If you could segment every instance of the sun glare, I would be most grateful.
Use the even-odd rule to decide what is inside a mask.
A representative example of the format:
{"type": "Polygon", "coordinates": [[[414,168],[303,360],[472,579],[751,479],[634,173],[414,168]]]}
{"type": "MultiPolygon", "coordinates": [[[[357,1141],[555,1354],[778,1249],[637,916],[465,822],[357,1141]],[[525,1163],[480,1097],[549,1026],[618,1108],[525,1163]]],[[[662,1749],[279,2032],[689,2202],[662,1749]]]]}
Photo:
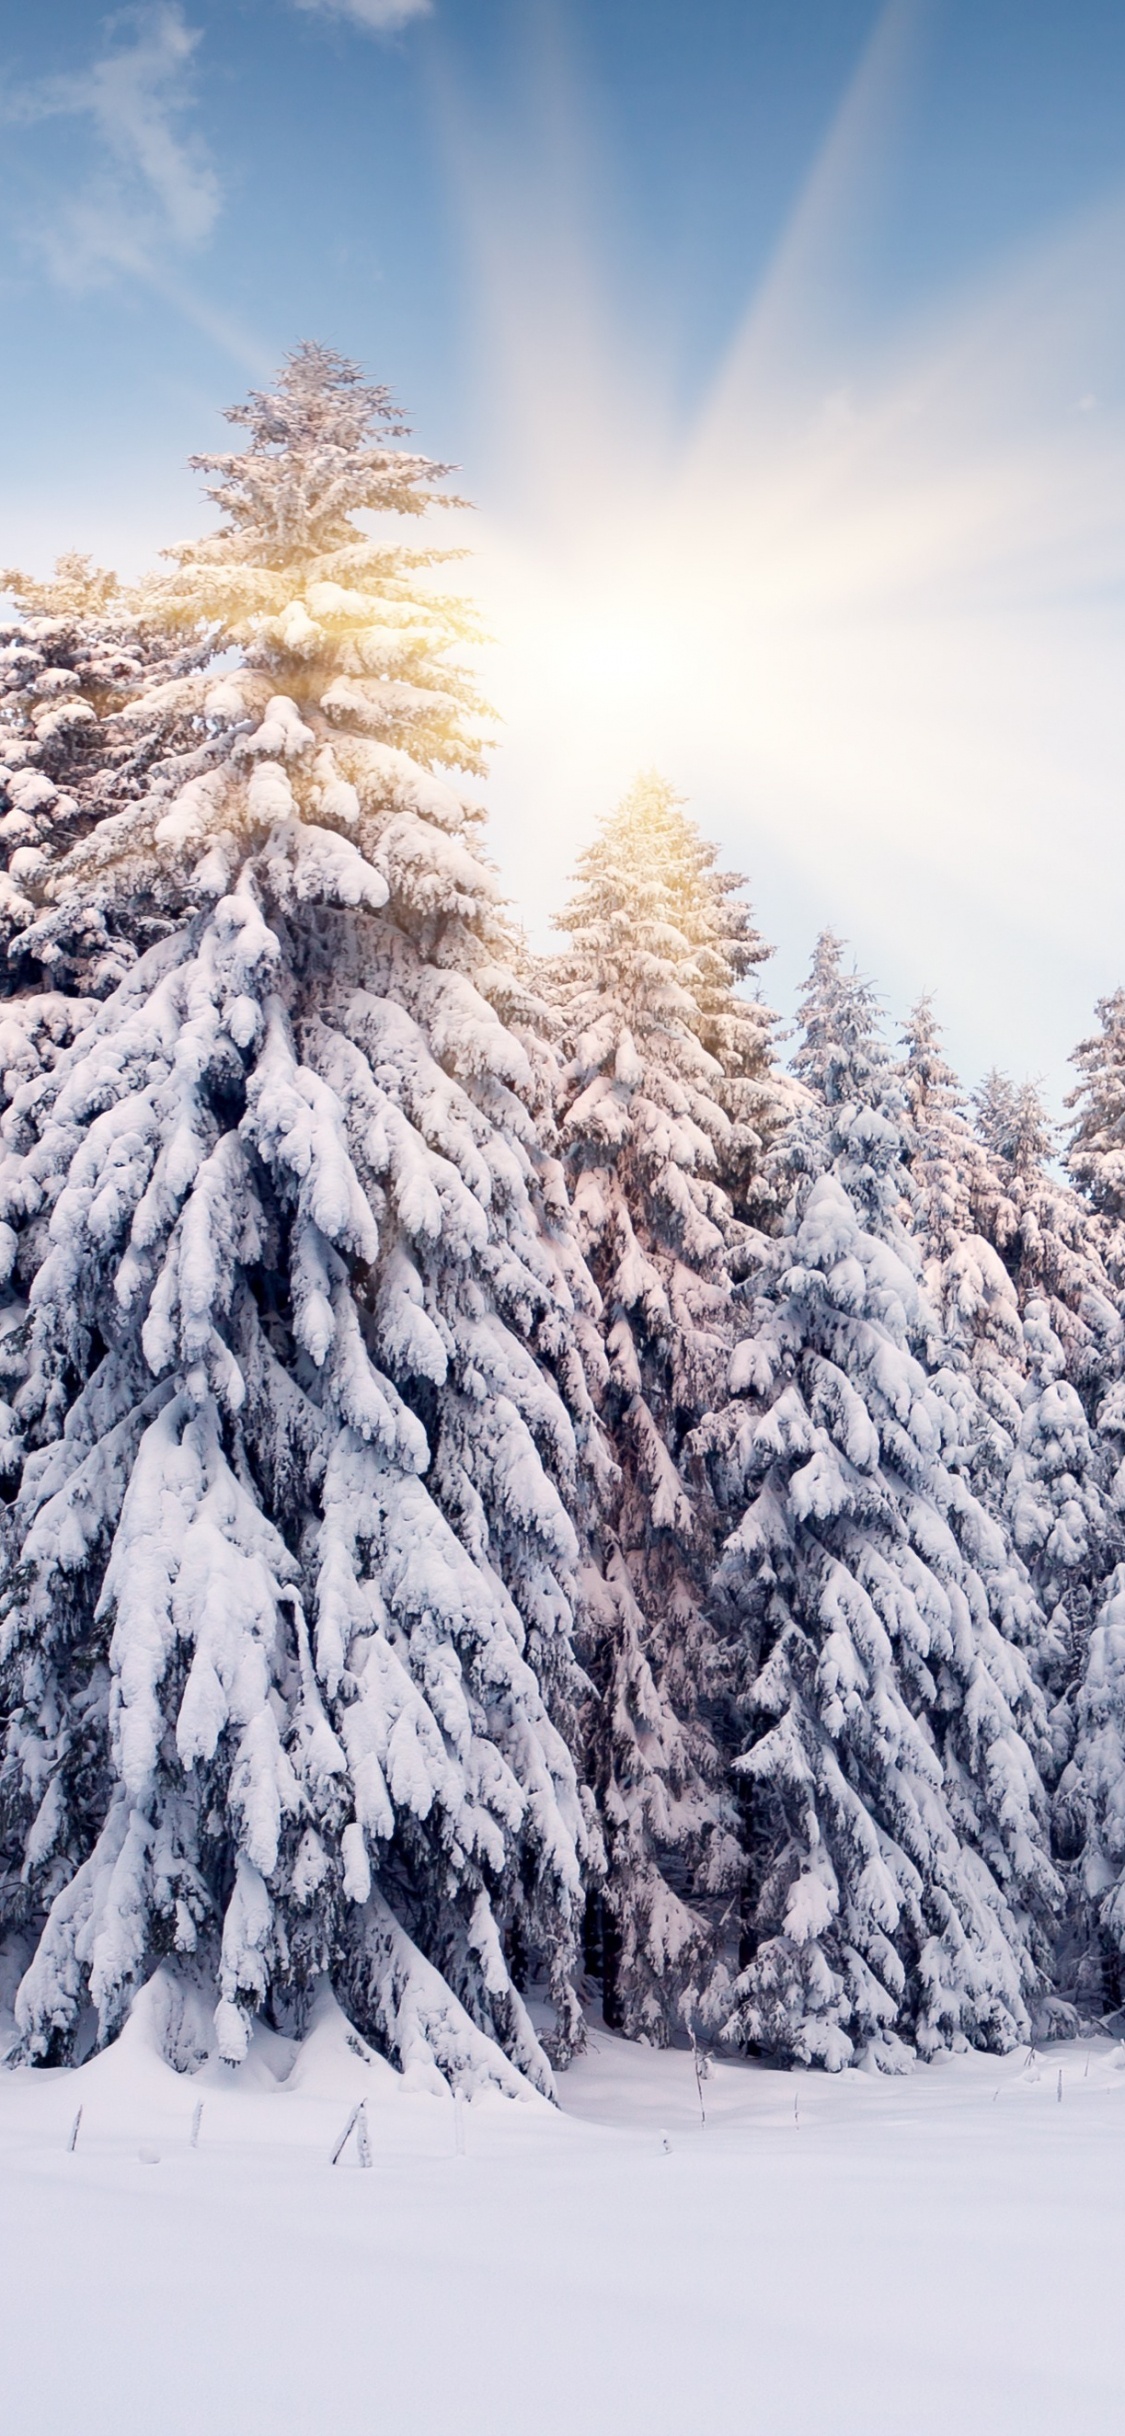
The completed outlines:
{"type": "Polygon", "coordinates": [[[1125,718],[1119,706],[1125,547],[1125,425],[1106,302],[1120,290],[1125,212],[1116,204],[912,323],[873,334],[841,307],[852,200],[898,104],[902,56],[877,40],[769,277],[691,426],[684,427],[597,297],[597,266],[572,230],[553,279],[531,239],[518,241],[482,170],[471,213],[493,375],[485,427],[512,482],[496,479],[472,533],[474,580],[498,643],[486,677],[506,723],[494,790],[497,841],[510,884],[541,933],[590,828],[641,765],[663,766],[734,861],[751,871],[767,919],[796,942],[794,974],[823,918],[844,926],[896,1002],[934,985],[969,1073],[982,1052],[1061,1081],[1062,1047],[1084,1029],[1093,997],[1119,977],[1120,906],[1103,881],[1119,821],[1125,718]],[[832,329],[821,327],[827,264],[837,285],[832,329]]]}

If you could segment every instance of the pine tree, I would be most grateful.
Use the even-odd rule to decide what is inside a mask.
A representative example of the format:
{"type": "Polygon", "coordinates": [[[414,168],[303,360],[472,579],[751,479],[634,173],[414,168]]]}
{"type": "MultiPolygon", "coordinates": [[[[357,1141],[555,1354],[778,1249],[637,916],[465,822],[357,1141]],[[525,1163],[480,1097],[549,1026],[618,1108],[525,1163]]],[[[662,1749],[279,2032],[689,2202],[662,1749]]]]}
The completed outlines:
{"type": "Polygon", "coordinates": [[[978,1131],[990,1157],[981,1170],[976,1215],[979,1231],[997,1248],[1013,1280],[1022,1314],[1033,1300],[1045,1304],[1050,1326],[1064,1347],[1068,1376],[1092,1411],[1115,1363],[1120,1330],[1113,1285],[1106,1266],[1109,1240],[1105,1223],[1052,1168],[1057,1136],[1035,1083],[1014,1087],[1006,1077],[992,1072],[976,1095],[978,1131]]]}
{"type": "Polygon", "coordinates": [[[1096,2019],[1119,2009],[1125,1994],[1125,1564],[1118,1564],[1107,1583],[1092,1625],[1073,1702],[1073,1746],[1054,1797],[1055,1841],[1068,1892],[1067,1930],[1060,1957],[1060,1978],[1082,2017],[1096,2019]]]}
{"type": "Polygon", "coordinates": [[[53,865],[104,816],[142,791],[153,762],[168,750],[182,722],[183,696],[177,681],[212,652],[204,636],[189,644],[139,620],[115,575],[74,552],[59,559],[53,577],[42,583],[15,569],[0,571],[0,586],[16,601],[21,617],[0,629],[0,847],[5,869],[0,885],[0,930],[5,948],[0,993],[26,1001],[44,983],[70,995],[106,995],[117,983],[146,937],[159,935],[163,926],[136,908],[132,936],[110,935],[101,909],[87,904],[77,922],[69,909],[44,906],[43,884],[53,865]]]}
{"type": "MultiPolygon", "coordinates": [[[[1002,1195],[999,1174],[983,1141],[967,1120],[961,1087],[944,1054],[931,999],[925,995],[912,1010],[902,1037],[906,1054],[898,1070],[910,1122],[909,1162],[912,1230],[921,1259],[924,1288],[941,1324],[950,1371],[968,1370],[978,1403],[967,1401],[966,1416],[970,1434],[969,1468],[974,1489],[991,1511],[1002,1510],[1020,1424],[1027,1365],[1016,1287],[995,1246],[978,1231],[979,1214],[1002,1195]]],[[[955,1378],[946,1383],[955,1403],[958,1395],[955,1378]]]]}
{"type": "MultiPolygon", "coordinates": [[[[1049,1170],[1055,1139],[1037,1090],[991,1072],[976,1095],[978,1133],[968,1133],[953,1076],[938,1074],[934,1042],[915,1012],[904,1071],[919,1146],[912,1164],[922,1230],[931,1255],[926,1278],[945,1325],[951,1364],[967,1363],[988,1422],[975,1432],[969,1476],[1028,1568],[1044,1617],[1034,1668],[1052,1700],[1050,1764],[1055,1849],[1066,1881],[1067,1901],[1057,1966],[1063,1992],[1084,2012],[1099,2011],[1119,1984],[1114,1933],[1101,1914],[1108,1883],[1105,1837],[1110,1837],[1114,1691],[1112,1614],[1122,1545],[1120,1463],[1125,1447],[1125,1402],[1120,1385],[1121,1333],[1114,1292],[1112,1189],[1075,1194],[1049,1170]]],[[[1085,1043],[1076,1056],[1090,1068],[1082,1184],[1095,1183],[1098,1141],[1113,1142],[1104,1111],[1111,1097],[1114,1009],[1104,1001],[1102,1043],[1085,1043]]]]}
{"type": "MultiPolygon", "coordinates": [[[[1076,1111],[1065,1156],[1070,1178],[1092,1207],[1115,1226],[1125,1221],[1125,989],[1120,988],[1097,1002],[1096,1009],[1101,1031],[1080,1043],[1071,1058],[1081,1077],[1065,1104],[1076,1111]]],[[[1119,1249],[1115,1266],[1119,1274],[1123,1263],[1119,1249]]]]}
{"type": "Polygon", "coordinates": [[[910,1230],[912,1136],[902,1083],[878,1034],[874,997],[828,934],[819,941],[802,1010],[803,1042],[794,1063],[810,1097],[786,1144],[793,1189],[783,1234],[747,1285],[748,1329],[731,1366],[732,1403],[695,1437],[710,1458],[720,1502],[742,1513],[725,1547],[719,1579],[743,1639],[745,1747],[735,1766],[746,1789],[746,1847],[752,1877],[741,1970],[730,1988],[718,1976],[710,2000],[730,2039],[777,2055],[839,2066],[861,2049],[893,2064],[907,2036],[923,2054],[959,2040],[1004,2049],[1024,2035],[1045,1982],[1058,1889],[1046,1848],[1047,1713],[1021,1643],[1035,1642],[1039,1614],[1024,1570],[964,1476],[972,1429],[970,1386],[950,1397],[939,1323],[924,1293],[910,1230]]]}
{"type": "Polygon", "coordinates": [[[427,579],[438,553],[366,534],[356,516],[420,517],[445,469],[409,452],[389,397],[329,350],[302,345],[269,392],[232,411],[244,450],[201,459],[221,521],[135,604],[140,623],[215,660],[178,680],[175,739],[133,802],[104,816],[36,884],[40,908],[79,928],[90,909],[142,952],[51,1070],[13,1089],[0,1180],[10,1376],[22,1340],[22,1378],[5,1412],[15,1494],[7,1513],[0,1688],[7,1735],[0,1786],[1,1919],[33,1947],[16,2006],[26,2052],[55,2061],[114,2033],[137,1986],[161,1959],[214,1991],[219,2053],[241,2058],[257,2011],[298,2027],[309,1988],[327,1972],[351,2016],[397,2060],[465,2083],[550,2077],[520,1988],[549,1985],[561,2057],[580,2034],[572,1977],[588,1831],[567,1743],[578,1684],[571,1646],[579,1433],[590,1425],[571,1319],[565,1204],[525,1107],[530,1062],[495,1005],[521,996],[496,883],[478,850],[479,815],[449,772],[480,767],[479,704],[451,654],[473,632],[469,613],[427,579]]]}
{"type": "MultiPolygon", "coordinates": [[[[1056,1681],[1063,1684],[1081,1669],[1092,1618],[1121,1550],[1120,1520],[1110,1486],[1121,1455],[1125,1418],[1118,1420],[1116,1388],[1122,1372],[1123,1328],[1108,1265],[1107,1223],[1050,1169],[1056,1135],[1034,1084],[1015,1089],[994,1075],[982,1093],[980,1124],[1000,1179],[983,1205],[983,1222],[1010,1270],[1022,1318],[1025,1376],[1017,1449],[1007,1480],[1007,1505],[1016,1544],[1027,1560],[1052,1628],[1046,1659],[1056,1681]]],[[[1057,1720],[1060,1753],[1066,1750],[1069,1728],[1065,1707],[1057,1720]]]]}
{"type": "Polygon", "coordinates": [[[618,1468],[615,1492],[603,1503],[599,1572],[589,1593],[598,1628],[588,1661],[600,1695],[590,1750],[607,1845],[606,2018],[658,2042],[683,2025],[682,2008],[738,1879],[731,1805],[709,1715],[715,1692],[712,1630],[704,1611],[714,1526],[703,1482],[681,1458],[686,1434],[713,1402],[725,1373],[730,1337],[729,1264],[746,1235],[745,1215],[765,1207],[765,1154],[784,1104],[770,1054],[774,1019],[758,998],[739,995],[739,986],[767,955],[734,875],[721,872],[673,789],[654,773],[638,780],[579,863],[577,889],[559,924],[570,940],[556,973],[565,1058],[561,1133],[581,1241],[600,1297],[604,1353],[603,1421],[618,1468]]]}
{"type": "MultiPolygon", "coordinates": [[[[992,1072],[977,1093],[978,1131],[974,1137],[963,1116],[957,1082],[942,1059],[932,1013],[925,1001],[911,1019],[903,1075],[914,1125],[912,1180],[928,1290],[942,1320],[952,1366],[967,1365],[982,1408],[969,1463],[974,1490],[1000,1519],[1028,1568],[1046,1619],[1037,1661],[1042,1680],[1058,1693],[1072,1680],[1088,1635],[1091,1613],[1116,1558],[1118,1524],[1107,1490],[1116,1459],[1100,1431],[1106,1389],[1118,1366],[1120,1335],[1098,1233],[1072,1193],[1048,1172],[1054,1138],[1037,1090],[992,1072]]],[[[1066,1708],[1055,1717],[1060,1763],[1068,1744],[1066,1708]]]]}
{"type": "MultiPolygon", "coordinates": [[[[1078,1648],[1078,1675],[1069,1704],[1070,1752],[1055,1795],[1055,1836],[1068,1884],[1069,1918],[1061,1969],[1083,2013],[1098,2016],[1120,2004],[1125,1991],[1125,1573],[1122,1530],[1125,1513],[1125,1384],[1119,1351],[1116,1362],[1106,1362],[1096,1409],[1102,1515],[1112,1518],[1099,1534],[1101,1567],[1088,1569],[1089,1627],[1078,1648]]],[[[1100,1032],[1081,1042],[1073,1057],[1081,1078],[1065,1104],[1076,1111],[1067,1150],[1067,1167],[1087,1212],[1119,1300],[1124,1266],[1122,1254],[1122,1110],[1125,1105],[1125,992],[1117,991],[1097,1003],[1100,1032]]]]}
{"type": "Polygon", "coordinates": [[[931,996],[924,994],[912,1009],[901,1039],[906,1053],[898,1071],[913,1136],[909,1151],[914,1227],[930,1280],[937,1274],[933,1264],[943,1264],[958,1251],[966,1236],[974,1231],[974,1203],[981,1196],[977,1178],[987,1155],[964,1114],[964,1094],[945,1056],[931,996]]]}

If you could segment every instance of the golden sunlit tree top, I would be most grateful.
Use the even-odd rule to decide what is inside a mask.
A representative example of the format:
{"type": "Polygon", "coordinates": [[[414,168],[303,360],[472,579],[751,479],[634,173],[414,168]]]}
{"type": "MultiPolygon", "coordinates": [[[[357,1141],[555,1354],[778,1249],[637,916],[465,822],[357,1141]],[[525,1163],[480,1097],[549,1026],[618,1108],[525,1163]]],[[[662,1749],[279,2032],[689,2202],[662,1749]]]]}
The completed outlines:
{"type": "Polygon", "coordinates": [[[192,466],[214,478],[205,487],[222,514],[219,530],[170,550],[176,572],[144,585],[135,605],[142,620],[172,631],[211,629],[216,650],[233,646],[270,677],[270,688],[338,720],[345,717],[421,759],[480,772],[483,766],[480,726],[488,711],[464,670],[449,664],[446,654],[479,638],[472,605],[428,589],[419,574],[462,553],[430,548],[407,550],[356,521],[365,515],[419,517],[433,507],[466,504],[436,488],[451,468],[388,444],[406,433],[385,387],[364,382],[358,367],[328,348],[304,342],[285,361],[274,388],[228,410],[228,419],[250,433],[245,450],[192,457],[192,466]]]}

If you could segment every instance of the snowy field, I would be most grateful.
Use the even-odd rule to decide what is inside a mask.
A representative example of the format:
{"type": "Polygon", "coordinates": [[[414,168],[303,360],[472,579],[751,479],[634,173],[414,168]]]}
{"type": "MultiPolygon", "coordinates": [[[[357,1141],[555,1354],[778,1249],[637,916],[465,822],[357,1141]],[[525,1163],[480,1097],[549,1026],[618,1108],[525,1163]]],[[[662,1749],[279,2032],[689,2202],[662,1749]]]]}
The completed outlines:
{"type": "Polygon", "coordinates": [[[454,2106],[352,2052],[330,1999],[300,2050],[261,2033],[238,2076],[217,2063],[180,2077],[159,2058],[141,2006],[118,2045],[76,2073],[0,2072],[0,2387],[8,2436],[446,2436],[684,2436],[721,2427],[748,2436],[1018,2436],[1120,2424],[1125,2410],[1125,2049],[1102,2040],[997,2060],[966,2055],[891,2081],[852,2071],[834,2079],[724,2063],[707,2083],[704,2129],[689,2056],[642,2052],[595,2028],[589,2055],[561,2079],[562,2108],[481,2099],[463,2110],[464,2154],[457,2154],[454,2106]],[[373,2168],[361,2170],[354,2140],[334,2171],[329,2155],[358,2097],[366,2098],[373,2168]],[[194,2108],[203,2098],[197,2148],[189,2145],[194,2108]]]}

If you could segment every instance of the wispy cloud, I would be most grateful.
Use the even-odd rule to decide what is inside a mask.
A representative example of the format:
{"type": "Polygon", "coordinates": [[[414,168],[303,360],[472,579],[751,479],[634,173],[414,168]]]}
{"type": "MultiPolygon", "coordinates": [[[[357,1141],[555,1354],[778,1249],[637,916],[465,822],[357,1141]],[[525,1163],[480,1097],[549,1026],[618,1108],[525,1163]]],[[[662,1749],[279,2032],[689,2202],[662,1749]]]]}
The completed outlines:
{"type": "Polygon", "coordinates": [[[25,230],[57,282],[75,290],[97,285],[122,271],[151,277],[162,261],[200,248],[212,232],[222,203],[219,179],[203,139],[185,121],[194,101],[194,60],[201,33],[187,22],[177,0],[160,0],[158,5],[130,11],[109,21],[107,47],[84,69],[0,92],[0,115],[10,126],[69,120],[85,126],[93,144],[93,159],[78,184],[33,219],[25,230]]]}
{"type": "Polygon", "coordinates": [[[293,0],[296,6],[307,12],[344,19],[368,32],[382,34],[397,30],[409,22],[430,14],[433,0],[293,0]]]}

